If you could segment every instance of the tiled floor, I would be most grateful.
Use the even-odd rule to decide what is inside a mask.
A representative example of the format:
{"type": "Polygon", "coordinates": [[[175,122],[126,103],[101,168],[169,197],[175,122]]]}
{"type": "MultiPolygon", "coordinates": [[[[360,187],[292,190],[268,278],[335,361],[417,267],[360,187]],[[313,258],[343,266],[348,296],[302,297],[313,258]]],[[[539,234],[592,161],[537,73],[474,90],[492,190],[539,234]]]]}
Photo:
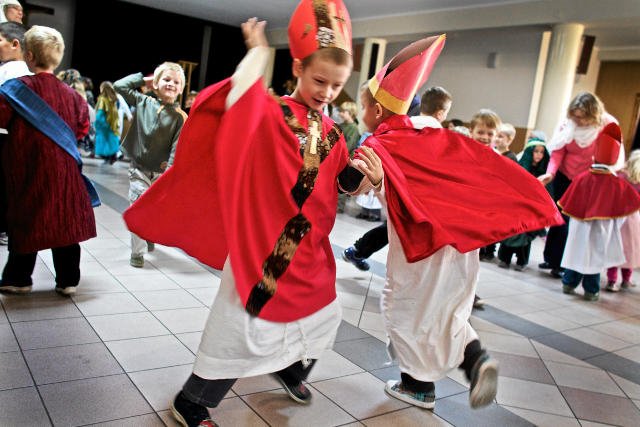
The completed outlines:
{"type": "MultiPolygon", "coordinates": [[[[308,381],[315,396],[311,405],[302,407],[289,400],[276,382],[267,376],[239,380],[218,408],[212,411],[213,417],[224,426],[484,426],[563,426],[640,425],[640,287],[617,294],[602,294],[601,302],[591,303],[561,293],[559,283],[534,267],[541,259],[541,241],[537,241],[532,251],[531,268],[522,273],[498,268],[495,264],[482,264],[479,292],[487,301],[486,310],[474,312],[472,320],[484,344],[501,364],[497,402],[482,410],[469,410],[467,384],[459,371],[437,383],[437,399],[435,411],[421,410],[389,397],[382,391],[385,380],[399,377],[397,366],[388,362],[383,341],[385,336],[378,305],[382,287],[386,249],[372,256],[372,272],[364,273],[339,259],[337,286],[344,317],[335,347],[320,360],[308,381]]],[[[127,205],[128,184],[124,162],[111,167],[89,159],[84,170],[97,182],[105,204],[95,210],[99,237],[82,244],[82,280],[76,296],[66,299],[55,294],[50,251],[41,252],[34,273],[34,292],[28,296],[0,296],[0,426],[148,426],[175,425],[167,411],[169,402],[189,374],[208,310],[219,285],[218,272],[207,269],[175,249],[160,246],[149,256],[143,270],[128,266],[129,238],[120,214],[127,205]]],[[[336,255],[374,224],[340,214],[331,237],[336,255]]],[[[6,261],[6,247],[1,247],[0,261],[6,261]]]]}

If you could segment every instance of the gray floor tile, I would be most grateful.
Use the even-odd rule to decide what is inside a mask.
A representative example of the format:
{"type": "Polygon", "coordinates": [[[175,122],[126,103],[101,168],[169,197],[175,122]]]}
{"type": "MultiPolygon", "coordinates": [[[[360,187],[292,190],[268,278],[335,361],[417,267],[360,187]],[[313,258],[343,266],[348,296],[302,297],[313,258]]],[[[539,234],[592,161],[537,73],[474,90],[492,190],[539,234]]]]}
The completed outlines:
{"type": "Polygon", "coordinates": [[[4,390],[25,387],[33,385],[33,380],[21,353],[19,352],[8,352],[6,353],[0,353],[0,390],[4,390]]]}
{"type": "Polygon", "coordinates": [[[121,292],[126,290],[121,285],[109,272],[102,274],[98,274],[83,276],[77,289],[77,295],[100,293],[121,292]]]}
{"type": "Polygon", "coordinates": [[[52,426],[37,391],[34,387],[29,387],[11,390],[0,391],[0,426],[7,427],[30,426],[52,426]]]}
{"type": "Polygon", "coordinates": [[[184,308],[202,307],[204,305],[185,290],[179,289],[177,290],[149,291],[150,292],[133,292],[136,298],[150,310],[166,310],[184,308]]]}
{"type": "MultiPolygon", "coordinates": [[[[556,415],[517,408],[509,407],[504,408],[537,426],[570,427],[581,427],[581,423],[573,417],[564,417],[556,415]]],[[[582,427],[586,427],[583,424],[582,427]]]]}
{"type": "Polygon", "coordinates": [[[408,408],[399,410],[386,414],[375,417],[365,419],[361,421],[362,425],[369,427],[409,426],[432,427],[439,427],[450,426],[450,424],[430,411],[415,407],[408,408]]]}
{"type": "Polygon", "coordinates": [[[151,313],[145,311],[138,313],[129,313],[86,317],[88,321],[103,341],[108,341],[138,338],[170,334],[170,331],[163,326],[151,313]]]}
{"type": "MultiPolygon", "coordinates": [[[[215,408],[210,410],[210,414],[213,420],[224,426],[253,427],[266,427],[268,426],[259,416],[255,411],[238,397],[226,398],[215,408]]],[[[179,427],[179,426],[169,411],[160,411],[159,415],[168,427],[179,427]]],[[[295,424],[286,424],[290,426],[295,424]]]]}
{"type": "Polygon", "coordinates": [[[457,426],[492,427],[498,426],[523,427],[533,427],[533,424],[516,415],[494,403],[484,408],[477,410],[469,410],[468,394],[465,393],[438,400],[434,409],[434,413],[451,424],[457,426]]]}
{"type": "Polygon", "coordinates": [[[196,354],[201,341],[202,332],[191,332],[193,333],[176,334],[175,336],[194,354],[196,354]]]}
{"type": "MultiPolygon", "coordinates": [[[[309,405],[299,405],[292,401],[281,389],[267,392],[251,394],[243,397],[243,400],[271,426],[287,426],[326,427],[328,419],[332,425],[340,425],[356,421],[353,417],[346,412],[335,403],[313,388],[313,386],[309,386],[314,396],[309,405]]],[[[217,419],[217,413],[213,409],[212,414],[213,420],[217,419]]]]}
{"type": "Polygon", "coordinates": [[[533,381],[541,383],[554,384],[553,378],[549,373],[543,361],[538,358],[528,357],[492,351],[491,354],[499,363],[499,372],[501,376],[509,377],[533,381]]]}
{"type": "Polygon", "coordinates": [[[218,290],[217,288],[191,288],[186,290],[197,299],[206,307],[210,307],[213,303],[217,294],[218,290]]]}
{"type": "Polygon", "coordinates": [[[71,318],[67,319],[60,319],[37,321],[13,323],[14,331],[22,349],[25,350],[61,346],[65,346],[98,342],[99,338],[84,318],[71,318]]]}
{"type": "Polygon", "coordinates": [[[8,323],[8,320],[5,313],[4,309],[0,304],[0,325],[8,323]]]}
{"type": "Polygon", "coordinates": [[[55,425],[76,426],[108,421],[152,413],[152,410],[126,375],[115,375],[39,386],[40,393],[55,425]]]}
{"type": "Polygon", "coordinates": [[[106,342],[107,346],[125,370],[127,372],[161,368],[165,367],[189,364],[195,362],[195,357],[178,339],[171,335],[163,336],[106,342]]]}
{"type": "Polygon", "coordinates": [[[184,365],[143,371],[130,373],[129,376],[132,381],[151,405],[155,411],[159,411],[169,409],[170,403],[175,397],[191,374],[193,368],[193,364],[184,365]]]}
{"type": "Polygon", "coordinates": [[[608,371],[620,376],[630,381],[640,384],[640,363],[637,361],[631,360],[613,353],[605,354],[587,359],[584,360],[592,365],[608,371]]]}
{"type": "Polygon", "coordinates": [[[161,418],[156,414],[148,414],[139,416],[121,419],[102,423],[91,424],[90,427],[164,427],[165,425],[161,418]]]}
{"type": "Polygon", "coordinates": [[[118,276],[118,280],[124,287],[130,291],[151,291],[175,289],[180,289],[180,287],[177,283],[158,271],[156,274],[130,275],[118,276]]]}
{"type": "Polygon", "coordinates": [[[209,315],[209,309],[205,307],[195,307],[197,308],[178,309],[170,310],[154,311],[153,313],[173,334],[182,333],[203,331],[207,319],[209,315]]]}
{"type": "Polygon", "coordinates": [[[342,321],[340,325],[337,333],[336,342],[339,342],[370,337],[370,335],[353,325],[349,323],[342,321]]]}
{"type": "Polygon", "coordinates": [[[314,366],[307,381],[312,382],[324,380],[363,372],[363,369],[349,361],[344,357],[332,350],[326,350],[322,355],[314,366]]]}
{"type": "Polygon", "coordinates": [[[0,352],[11,352],[19,350],[19,347],[11,327],[8,323],[6,324],[0,324],[0,352]]]}
{"type": "Polygon", "coordinates": [[[535,341],[578,359],[585,359],[604,354],[606,351],[602,349],[578,340],[561,333],[555,333],[549,335],[537,337],[536,336],[535,341]]]}
{"type": "Polygon", "coordinates": [[[353,363],[366,370],[379,369],[385,367],[389,360],[385,344],[373,337],[362,339],[336,342],[333,350],[340,354],[353,363]]]}
{"type": "Polygon", "coordinates": [[[313,383],[313,387],[319,390],[322,394],[326,396],[351,415],[357,419],[369,418],[410,406],[410,405],[400,400],[389,397],[384,391],[385,384],[377,378],[366,372],[313,383]]]}
{"type": "Polygon", "coordinates": [[[25,351],[24,356],[38,385],[43,384],[111,375],[123,373],[120,367],[103,343],[87,344],[25,351]]]}
{"type": "Polygon", "coordinates": [[[535,382],[505,377],[499,377],[498,390],[496,400],[499,404],[555,414],[563,416],[572,416],[571,410],[562,397],[561,393],[555,385],[544,384],[535,382]]]}
{"type": "Polygon", "coordinates": [[[606,371],[602,370],[568,365],[551,362],[546,362],[548,369],[558,385],[591,391],[596,390],[600,393],[620,396],[624,396],[624,393],[606,371]]]}
{"type": "Polygon", "coordinates": [[[625,426],[640,425],[640,410],[629,399],[625,398],[566,387],[560,387],[561,392],[575,414],[576,418],[608,424],[625,426]]]}
{"type": "Polygon", "coordinates": [[[2,301],[8,317],[11,322],[16,322],[38,320],[77,317],[81,317],[82,315],[71,299],[62,297],[55,295],[44,296],[35,298],[31,295],[24,295],[20,296],[3,297],[2,301]]]}
{"type": "Polygon", "coordinates": [[[95,294],[77,295],[72,298],[82,313],[86,316],[92,316],[108,314],[115,314],[146,311],[144,306],[129,293],[125,292],[116,292],[118,293],[95,294]]]}

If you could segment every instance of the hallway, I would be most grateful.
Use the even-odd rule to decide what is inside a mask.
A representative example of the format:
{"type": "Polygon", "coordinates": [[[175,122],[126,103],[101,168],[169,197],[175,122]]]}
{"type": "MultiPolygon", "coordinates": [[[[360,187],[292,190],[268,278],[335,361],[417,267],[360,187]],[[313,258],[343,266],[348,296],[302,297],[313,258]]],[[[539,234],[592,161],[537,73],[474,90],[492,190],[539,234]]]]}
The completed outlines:
{"type": "MultiPolygon", "coordinates": [[[[473,312],[472,321],[484,344],[501,364],[497,403],[478,411],[468,407],[468,384],[459,370],[437,383],[435,411],[423,410],[387,396],[383,390],[385,381],[400,377],[396,364],[388,364],[379,300],[384,281],[385,249],[372,256],[372,271],[364,273],[340,259],[340,252],[375,224],[339,214],[331,238],[336,256],[338,297],[343,309],[343,320],[334,349],[320,359],[308,381],[314,396],[310,406],[299,406],[288,398],[275,379],[265,376],[239,380],[211,417],[223,426],[511,426],[565,426],[640,425],[640,286],[615,294],[602,292],[600,302],[592,303],[561,292],[560,281],[537,269],[542,253],[542,241],[534,241],[530,267],[523,272],[499,269],[497,264],[482,263],[478,292],[487,302],[484,310],[473,312]]],[[[219,287],[219,274],[175,249],[158,245],[141,270],[129,266],[129,234],[120,215],[128,205],[127,164],[103,165],[99,159],[85,159],[84,172],[96,182],[104,204],[95,210],[99,236],[82,244],[81,281],[76,295],[68,299],[55,294],[50,251],[40,252],[36,266],[33,291],[30,295],[0,295],[0,426],[175,426],[167,406],[190,373],[208,309],[219,287]]],[[[1,246],[0,261],[6,262],[7,246],[1,246]]]]}

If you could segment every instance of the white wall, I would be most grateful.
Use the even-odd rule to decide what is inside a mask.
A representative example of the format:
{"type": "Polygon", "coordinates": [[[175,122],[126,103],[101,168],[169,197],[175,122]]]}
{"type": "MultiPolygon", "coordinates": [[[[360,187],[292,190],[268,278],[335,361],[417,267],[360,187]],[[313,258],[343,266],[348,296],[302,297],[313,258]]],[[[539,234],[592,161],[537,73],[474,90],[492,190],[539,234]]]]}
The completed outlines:
{"type": "MultiPolygon", "coordinates": [[[[453,95],[453,105],[448,117],[469,121],[472,115],[481,108],[489,108],[497,112],[503,120],[519,127],[526,127],[528,119],[542,34],[546,27],[520,27],[505,29],[488,29],[448,33],[446,44],[426,85],[419,90],[420,95],[427,87],[437,85],[445,88],[453,95]],[[497,61],[496,68],[488,68],[487,64],[489,53],[497,52],[497,61]]],[[[391,43],[387,45],[386,57],[387,61],[407,43],[391,43]]]]}
{"type": "Polygon", "coordinates": [[[54,15],[50,15],[39,13],[30,13],[28,25],[41,25],[54,28],[61,33],[65,42],[65,53],[61,64],[58,69],[62,70],[70,67],[73,44],[76,0],[37,0],[30,3],[42,6],[49,7],[54,9],[54,15]]]}

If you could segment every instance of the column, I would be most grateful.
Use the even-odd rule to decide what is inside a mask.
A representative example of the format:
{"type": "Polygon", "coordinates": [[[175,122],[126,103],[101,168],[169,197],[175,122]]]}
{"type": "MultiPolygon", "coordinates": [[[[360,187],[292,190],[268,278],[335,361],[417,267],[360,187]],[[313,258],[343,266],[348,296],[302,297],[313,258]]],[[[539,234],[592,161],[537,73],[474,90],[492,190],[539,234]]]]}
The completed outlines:
{"type": "Polygon", "coordinates": [[[538,110],[537,119],[535,128],[542,130],[550,137],[553,131],[561,119],[565,117],[575,79],[576,68],[578,63],[584,26],[582,24],[568,23],[554,26],[551,39],[538,110]]]}

